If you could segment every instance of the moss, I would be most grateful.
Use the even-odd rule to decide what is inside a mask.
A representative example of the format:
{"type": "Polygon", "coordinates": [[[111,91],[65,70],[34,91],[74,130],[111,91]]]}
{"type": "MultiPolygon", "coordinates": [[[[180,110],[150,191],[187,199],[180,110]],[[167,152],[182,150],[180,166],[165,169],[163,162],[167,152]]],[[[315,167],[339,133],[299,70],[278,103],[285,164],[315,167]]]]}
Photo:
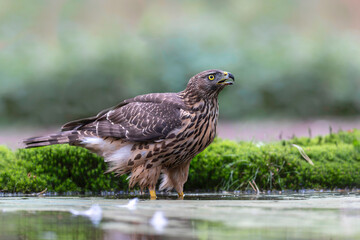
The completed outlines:
{"type": "Polygon", "coordinates": [[[24,162],[18,159],[15,154],[9,149],[3,146],[0,146],[0,190],[8,192],[27,192],[40,191],[46,188],[47,183],[44,179],[40,179],[28,172],[26,167],[33,164],[30,162],[24,162]]]}
{"type": "Polygon", "coordinates": [[[12,165],[12,168],[1,168],[0,173],[0,189],[9,192],[35,192],[44,190],[46,188],[50,191],[60,192],[75,191],[83,192],[88,191],[98,192],[102,190],[107,190],[109,191],[127,188],[125,176],[117,177],[112,173],[104,174],[107,168],[106,164],[103,159],[91,153],[85,149],[81,148],[64,145],[58,145],[40,148],[28,149],[20,149],[14,153],[7,149],[3,148],[0,151],[5,157],[0,162],[6,165],[12,165]]]}
{"type": "MultiPolygon", "coordinates": [[[[326,136],[319,136],[312,138],[303,137],[299,138],[296,137],[289,141],[287,143],[291,143],[303,146],[321,145],[326,144],[335,144],[335,145],[343,143],[348,144],[354,144],[354,142],[358,142],[360,139],[360,130],[354,129],[355,130],[344,131],[340,131],[336,134],[332,133],[326,136]]],[[[331,133],[331,128],[330,131],[331,133]]]]}
{"type": "MultiPolygon", "coordinates": [[[[217,139],[204,151],[194,158],[191,164],[188,182],[184,185],[186,190],[201,190],[205,191],[224,190],[243,190],[249,188],[249,182],[253,180],[261,190],[284,189],[315,189],[360,188],[360,134],[358,130],[347,132],[341,132],[323,137],[307,138],[295,138],[291,140],[267,144],[258,144],[250,142],[239,142],[217,139]],[[315,164],[312,166],[303,159],[298,150],[292,144],[300,145],[315,164]]],[[[94,192],[107,191],[128,190],[126,176],[117,177],[112,173],[103,174],[108,168],[103,159],[82,148],[63,145],[31,149],[20,149],[14,152],[0,145],[0,190],[8,192],[38,192],[46,188],[50,191],[62,192],[73,191],[83,192],[90,191],[94,192]]]]}
{"type": "Polygon", "coordinates": [[[360,166],[359,159],[360,155],[355,151],[353,146],[345,144],[337,146],[333,145],[311,146],[304,148],[315,165],[313,166],[303,160],[297,149],[288,144],[284,146],[278,143],[261,146],[257,146],[251,143],[236,143],[228,141],[218,141],[194,159],[191,166],[189,180],[186,185],[186,189],[194,189],[199,188],[199,184],[204,189],[221,190],[230,190],[243,189],[247,187],[249,182],[254,180],[259,188],[264,190],[271,189],[291,189],[314,188],[324,188],[329,189],[337,187],[360,187],[360,166]]]}

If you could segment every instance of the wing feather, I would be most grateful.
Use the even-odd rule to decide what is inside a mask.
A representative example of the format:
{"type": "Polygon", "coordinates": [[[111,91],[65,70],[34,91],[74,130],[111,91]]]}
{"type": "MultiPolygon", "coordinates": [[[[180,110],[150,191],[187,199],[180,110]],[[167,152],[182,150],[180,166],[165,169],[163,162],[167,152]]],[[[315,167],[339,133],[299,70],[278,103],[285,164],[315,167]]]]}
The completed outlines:
{"type": "Polygon", "coordinates": [[[138,96],[132,99],[129,99],[110,109],[102,111],[96,116],[71,122],[66,124],[62,127],[62,131],[75,130],[86,130],[96,132],[97,135],[101,137],[112,137],[124,139],[131,141],[147,141],[163,139],[173,130],[181,127],[180,110],[183,106],[181,102],[175,93],[165,93],[161,94],[150,94],[138,96]]]}

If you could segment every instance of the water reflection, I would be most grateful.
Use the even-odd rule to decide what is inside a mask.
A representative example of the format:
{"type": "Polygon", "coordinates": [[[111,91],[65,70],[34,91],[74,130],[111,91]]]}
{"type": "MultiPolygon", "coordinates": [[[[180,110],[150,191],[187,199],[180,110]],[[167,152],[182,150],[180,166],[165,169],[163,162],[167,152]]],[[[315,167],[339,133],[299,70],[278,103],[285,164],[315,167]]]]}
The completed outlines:
{"type": "MultiPolygon", "coordinates": [[[[72,216],[72,214],[65,212],[39,212],[18,211],[14,212],[2,213],[0,216],[0,238],[5,240],[18,239],[37,240],[41,239],[52,240],[69,240],[73,239],[80,240],[99,239],[104,240],[127,239],[131,240],[156,239],[167,239],[167,237],[153,234],[143,234],[135,233],[131,234],[123,233],[114,229],[105,230],[99,226],[92,224],[91,220],[83,216],[72,216]]],[[[177,239],[185,239],[180,237],[177,239]]]]}
{"type": "Polygon", "coordinates": [[[15,212],[8,212],[0,214],[0,239],[26,239],[30,240],[45,239],[100,239],[104,239],[105,235],[103,230],[94,226],[87,218],[81,217],[73,217],[70,213],[62,212],[55,212],[51,211],[47,212],[30,211],[17,211],[15,212]]]}

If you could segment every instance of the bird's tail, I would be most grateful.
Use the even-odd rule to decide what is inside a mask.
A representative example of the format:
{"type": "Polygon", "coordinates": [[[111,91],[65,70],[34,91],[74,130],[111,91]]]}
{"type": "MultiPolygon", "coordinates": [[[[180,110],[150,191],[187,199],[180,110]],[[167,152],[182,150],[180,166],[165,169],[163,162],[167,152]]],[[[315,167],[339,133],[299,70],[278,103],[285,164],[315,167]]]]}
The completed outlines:
{"type": "Polygon", "coordinates": [[[36,137],[26,139],[22,142],[24,143],[26,148],[30,148],[39,147],[57,144],[66,144],[75,145],[78,141],[79,143],[80,135],[78,131],[63,131],[65,132],[60,132],[52,135],[36,137]]]}

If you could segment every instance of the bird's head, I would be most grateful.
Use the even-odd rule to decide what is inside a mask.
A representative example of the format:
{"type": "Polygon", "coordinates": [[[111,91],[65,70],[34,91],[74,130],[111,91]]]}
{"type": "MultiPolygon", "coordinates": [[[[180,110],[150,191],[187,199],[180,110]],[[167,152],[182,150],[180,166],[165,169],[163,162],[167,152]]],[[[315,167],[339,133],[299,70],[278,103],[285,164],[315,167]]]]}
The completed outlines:
{"type": "Polygon", "coordinates": [[[190,79],[186,89],[186,91],[190,91],[202,97],[217,97],[218,94],[225,86],[234,84],[234,75],[229,72],[224,71],[220,70],[213,69],[211,70],[207,70],[199,73],[194,76],[190,79]]]}

